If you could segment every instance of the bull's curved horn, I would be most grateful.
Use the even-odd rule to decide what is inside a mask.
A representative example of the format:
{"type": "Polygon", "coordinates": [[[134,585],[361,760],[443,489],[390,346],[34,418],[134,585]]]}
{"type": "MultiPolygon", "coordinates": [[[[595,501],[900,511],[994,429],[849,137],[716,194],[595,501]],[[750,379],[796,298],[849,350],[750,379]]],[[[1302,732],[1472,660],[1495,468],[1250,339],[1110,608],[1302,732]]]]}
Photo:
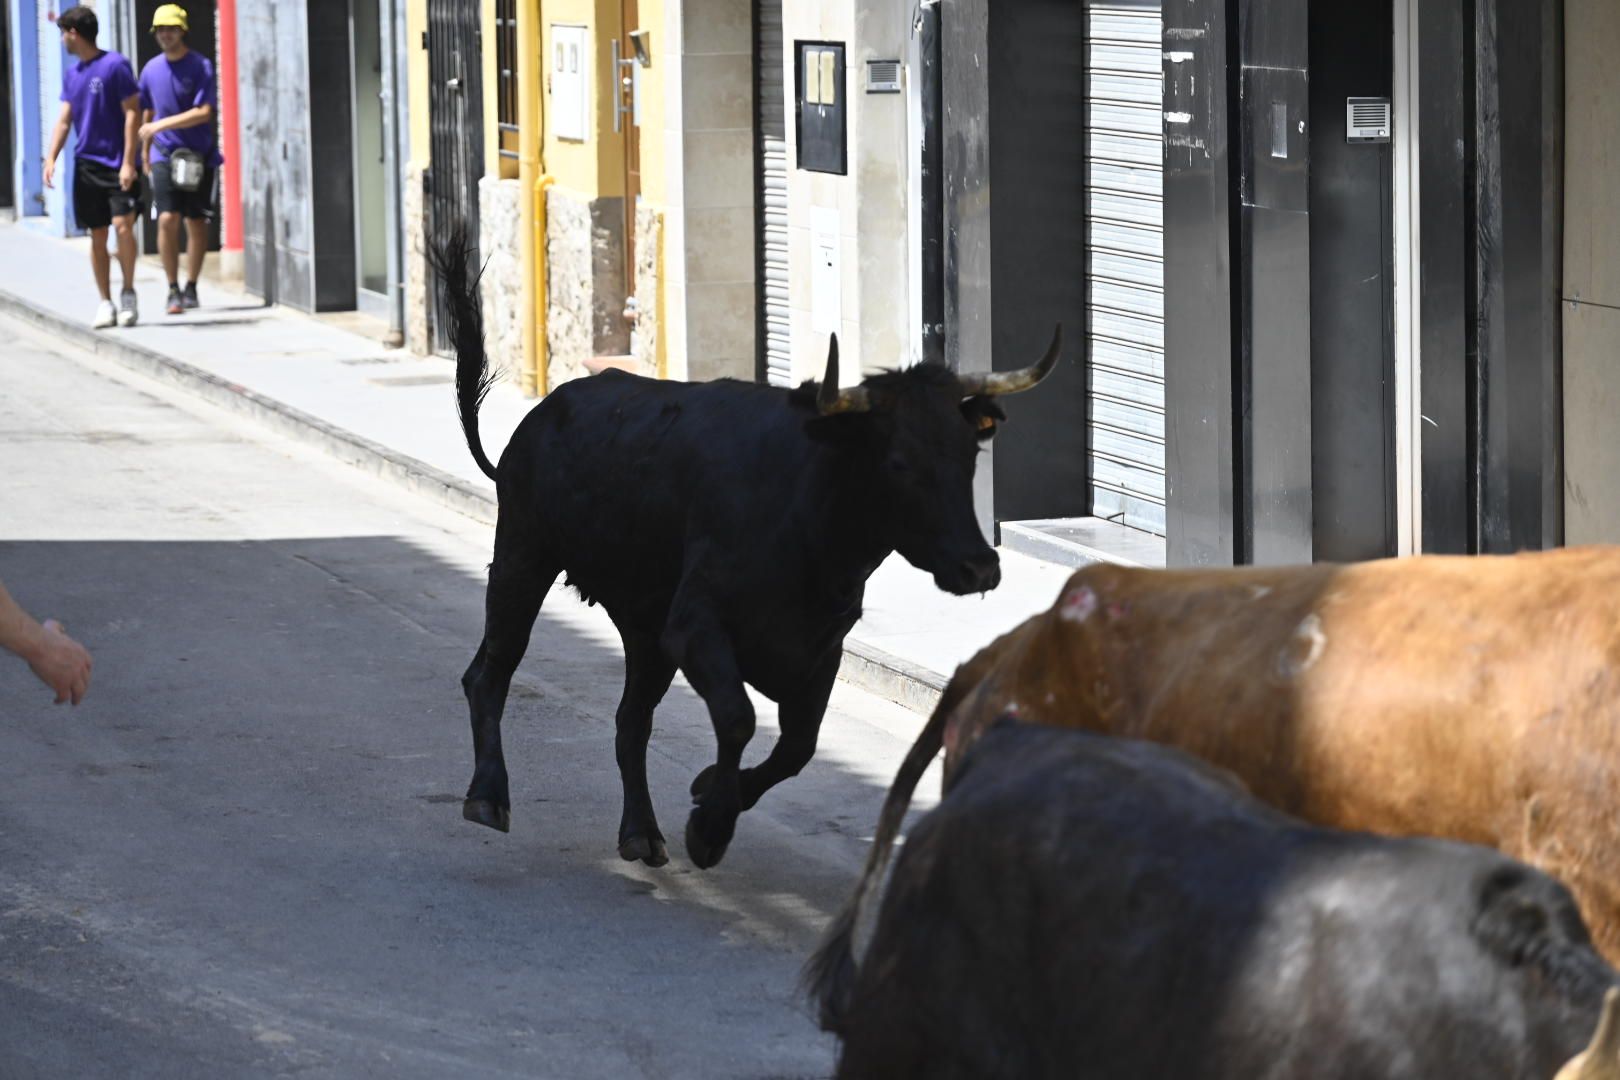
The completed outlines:
{"type": "Polygon", "coordinates": [[[992,396],[1014,393],[1030,389],[1044,379],[1056,366],[1061,350],[1062,328],[1060,322],[1055,329],[1053,338],[1045,355],[1033,366],[1015,371],[961,376],[961,381],[964,396],[986,395],[992,396]]]}
{"type": "Polygon", "coordinates": [[[1587,1049],[1564,1066],[1558,1073],[1554,1080],[1620,1080],[1620,989],[1611,987],[1606,992],[1599,1021],[1591,1042],[1587,1049]]]}
{"type": "Polygon", "coordinates": [[[817,395],[818,412],[822,415],[869,411],[871,407],[869,396],[864,387],[855,387],[844,390],[839,390],[838,349],[837,336],[831,335],[825,374],[817,395]]]}

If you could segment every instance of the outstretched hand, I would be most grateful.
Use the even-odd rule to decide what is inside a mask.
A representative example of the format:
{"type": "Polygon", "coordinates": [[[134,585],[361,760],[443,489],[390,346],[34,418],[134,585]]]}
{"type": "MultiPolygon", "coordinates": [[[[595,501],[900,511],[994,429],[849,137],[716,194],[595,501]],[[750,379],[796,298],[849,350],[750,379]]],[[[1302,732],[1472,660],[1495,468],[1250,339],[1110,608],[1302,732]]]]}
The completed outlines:
{"type": "Polygon", "coordinates": [[[35,675],[56,693],[55,703],[60,704],[71,701],[73,705],[79,704],[89,687],[93,663],[89,651],[67,635],[62,625],[52,618],[43,622],[43,633],[39,645],[28,659],[29,665],[35,675]]]}

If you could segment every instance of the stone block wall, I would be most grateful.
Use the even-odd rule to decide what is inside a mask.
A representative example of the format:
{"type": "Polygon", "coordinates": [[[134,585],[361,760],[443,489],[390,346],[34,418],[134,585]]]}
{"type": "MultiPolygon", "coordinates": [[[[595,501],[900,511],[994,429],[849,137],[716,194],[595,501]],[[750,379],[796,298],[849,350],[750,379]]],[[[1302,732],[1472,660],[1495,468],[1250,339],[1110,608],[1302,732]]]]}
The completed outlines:
{"type": "Polygon", "coordinates": [[[658,349],[660,330],[659,288],[660,246],[662,239],[662,217],[656,210],[644,205],[637,208],[636,223],[636,277],[634,294],[637,298],[638,310],[632,351],[639,373],[651,376],[658,374],[658,349]]]}
{"type": "Polygon", "coordinates": [[[558,186],[547,188],[547,295],[548,386],[553,387],[587,373],[585,362],[595,356],[626,354],[629,348],[629,328],[623,316],[625,298],[622,201],[616,198],[590,199],[558,186]]]}
{"type": "Polygon", "coordinates": [[[407,167],[403,188],[402,209],[405,244],[403,252],[405,345],[408,350],[419,355],[425,355],[431,351],[426,230],[422,167],[413,164],[407,167]]]}
{"type": "Polygon", "coordinates": [[[485,346],[491,370],[503,378],[522,384],[523,265],[521,247],[521,182],[516,179],[498,179],[486,175],[479,182],[479,259],[482,266],[480,289],[484,316],[485,346]]]}

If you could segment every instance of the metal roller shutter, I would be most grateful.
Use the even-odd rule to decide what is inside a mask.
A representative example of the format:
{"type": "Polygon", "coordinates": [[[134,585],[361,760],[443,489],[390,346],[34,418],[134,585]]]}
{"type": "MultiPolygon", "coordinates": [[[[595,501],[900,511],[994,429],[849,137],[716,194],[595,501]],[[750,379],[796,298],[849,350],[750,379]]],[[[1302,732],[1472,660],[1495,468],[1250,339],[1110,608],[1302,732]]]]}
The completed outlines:
{"type": "Polygon", "coordinates": [[[782,0],[757,0],[755,17],[756,37],[756,189],[758,193],[757,259],[760,347],[764,380],[773,385],[792,384],[789,282],[788,221],[788,154],[786,136],[782,0]]]}
{"type": "Polygon", "coordinates": [[[1093,514],[1162,535],[1165,530],[1164,384],[1163,371],[1163,242],[1162,15],[1158,4],[1087,2],[1088,30],[1086,69],[1088,105],[1087,284],[1090,321],[1089,430],[1093,514]]]}

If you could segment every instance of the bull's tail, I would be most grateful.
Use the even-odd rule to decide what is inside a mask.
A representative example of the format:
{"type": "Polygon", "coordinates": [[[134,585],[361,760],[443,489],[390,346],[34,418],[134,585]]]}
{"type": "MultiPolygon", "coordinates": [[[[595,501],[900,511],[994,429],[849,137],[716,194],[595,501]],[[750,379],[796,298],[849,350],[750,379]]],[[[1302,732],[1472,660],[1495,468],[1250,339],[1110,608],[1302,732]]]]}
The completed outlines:
{"type": "Polygon", "coordinates": [[[481,272],[475,276],[470,273],[471,245],[464,225],[457,225],[447,240],[430,248],[429,257],[438,274],[456,356],[456,393],[460,422],[472,456],[481,470],[492,479],[496,479],[496,470],[484,451],[478,425],[478,411],[494,380],[489,370],[485,349],[480,295],[478,289],[481,272]]]}
{"type": "Polygon", "coordinates": [[[895,841],[921,776],[941,749],[946,722],[958,698],[948,690],[903,761],[885,800],[868,860],[852,897],[827,930],[823,940],[804,968],[802,979],[806,993],[818,1004],[821,1027],[831,1032],[841,1031],[860,965],[871,941],[895,841]]]}

